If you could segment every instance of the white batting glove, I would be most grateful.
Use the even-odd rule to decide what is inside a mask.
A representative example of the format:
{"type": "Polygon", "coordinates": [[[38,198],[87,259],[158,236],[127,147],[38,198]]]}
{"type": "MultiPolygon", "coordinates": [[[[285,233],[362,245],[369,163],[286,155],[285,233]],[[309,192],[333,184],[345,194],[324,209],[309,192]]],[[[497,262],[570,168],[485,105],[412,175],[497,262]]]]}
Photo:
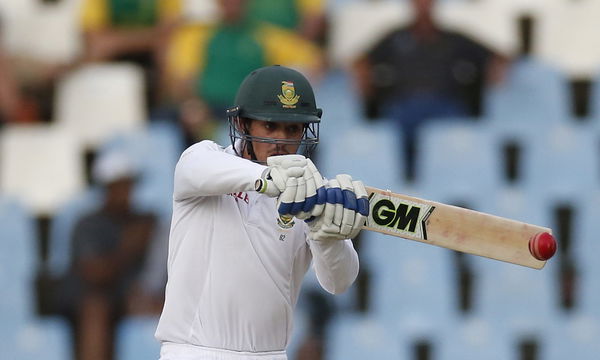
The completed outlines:
{"type": "Polygon", "coordinates": [[[320,215],[323,210],[326,199],[326,191],[324,185],[324,181],[322,177],[311,160],[299,155],[285,155],[281,156],[268,157],[267,161],[268,167],[260,178],[255,183],[256,191],[260,192],[272,197],[278,197],[277,202],[277,207],[279,214],[287,216],[294,216],[300,219],[306,219],[320,215]]]}
{"type": "Polygon", "coordinates": [[[301,155],[294,154],[290,155],[284,155],[268,157],[267,160],[267,166],[260,179],[257,179],[255,183],[255,190],[260,193],[263,193],[271,197],[278,197],[286,188],[288,179],[302,177],[305,171],[307,164],[307,159],[301,155]]]}
{"type": "Polygon", "coordinates": [[[326,190],[324,184],[325,181],[311,160],[307,158],[307,165],[303,178],[305,186],[305,190],[300,190],[301,182],[299,181],[298,189],[295,201],[298,205],[294,208],[292,208],[292,213],[296,218],[304,220],[321,215],[325,206],[326,198],[326,190]]]}
{"type": "Polygon", "coordinates": [[[321,215],[307,222],[310,228],[309,237],[313,240],[322,241],[351,239],[357,236],[367,217],[369,209],[366,189],[361,181],[353,181],[349,175],[342,174],[329,181],[327,189],[327,200],[321,215]]]}

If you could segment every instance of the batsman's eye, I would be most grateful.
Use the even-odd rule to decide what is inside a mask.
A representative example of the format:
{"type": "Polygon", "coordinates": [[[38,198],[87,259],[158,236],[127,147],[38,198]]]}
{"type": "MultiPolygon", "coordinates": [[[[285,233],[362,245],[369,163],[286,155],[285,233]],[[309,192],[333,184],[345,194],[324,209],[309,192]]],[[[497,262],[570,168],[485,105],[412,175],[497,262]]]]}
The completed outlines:
{"type": "Polygon", "coordinates": [[[286,127],[286,131],[287,133],[292,135],[296,135],[303,132],[303,130],[302,126],[298,125],[291,125],[286,127]]]}

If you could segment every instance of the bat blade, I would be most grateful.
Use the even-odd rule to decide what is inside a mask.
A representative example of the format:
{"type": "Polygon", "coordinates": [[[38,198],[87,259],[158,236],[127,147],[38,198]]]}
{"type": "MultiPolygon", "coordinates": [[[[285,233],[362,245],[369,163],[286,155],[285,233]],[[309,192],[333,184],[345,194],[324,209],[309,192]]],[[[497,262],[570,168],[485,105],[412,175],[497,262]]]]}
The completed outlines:
{"type": "Polygon", "coordinates": [[[531,237],[540,232],[552,233],[551,229],[450,205],[418,198],[370,187],[366,187],[369,194],[370,213],[363,228],[368,230],[417,241],[458,251],[537,269],[542,269],[547,261],[541,261],[533,257],[529,250],[529,241],[531,237]]]}

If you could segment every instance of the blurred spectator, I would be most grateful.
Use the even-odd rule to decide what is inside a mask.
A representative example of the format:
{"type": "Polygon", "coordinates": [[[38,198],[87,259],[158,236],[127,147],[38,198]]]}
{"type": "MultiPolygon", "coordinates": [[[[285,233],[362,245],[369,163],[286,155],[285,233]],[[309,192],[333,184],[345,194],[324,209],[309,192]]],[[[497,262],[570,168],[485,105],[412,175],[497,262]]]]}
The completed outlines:
{"type": "Polygon", "coordinates": [[[174,104],[184,104],[180,110],[180,118],[186,133],[188,144],[211,137],[216,126],[221,123],[214,119],[225,119],[225,110],[233,104],[237,88],[247,74],[256,69],[268,65],[278,64],[298,68],[309,76],[315,76],[319,73],[322,63],[321,51],[315,45],[298,35],[282,28],[253,20],[248,13],[249,0],[218,0],[222,17],[218,24],[189,24],[180,28],[173,38],[172,43],[167,55],[167,65],[166,69],[171,97],[174,104]]]}
{"type": "Polygon", "coordinates": [[[162,95],[160,74],[162,74],[163,58],[171,33],[179,23],[182,5],[180,0],[84,0],[82,11],[82,23],[85,41],[85,49],[84,60],[89,61],[128,61],[141,65],[145,70],[148,89],[148,99],[150,108],[158,104],[162,95]]]}
{"type": "Polygon", "coordinates": [[[320,43],[324,42],[325,28],[324,0],[251,0],[249,7],[250,17],[256,20],[270,23],[280,27],[295,31],[306,38],[316,43],[320,43]]]}
{"type": "Polygon", "coordinates": [[[434,21],[433,14],[435,0],[411,0],[415,18],[411,24],[394,30],[383,38],[367,53],[355,61],[353,68],[357,83],[365,102],[370,117],[383,117],[397,122],[403,134],[403,148],[407,166],[405,174],[408,180],[412,180],[415,172],[416,137],[419,128],[425,121],[435,118],[446,118],[456,116],[478,115],[480,110],[481,94],[485,85],[500,82],[507,64],[507,59],[481,44],[463,35],[443,29],[434,21]]]}
{"type": "Polygon", "coordinates": [[[13,122],[24,122],[37,120],[37,116],[31,107],[28,107],[20,88],[18,81],[13,74],[13,69],[9,55],[5,51],[2,41],[3,37],[2,20],[2,14],[0,14],[0,126],[6,123],[13,122]]]}
{"type": "Polygon", "coordinates": [[[112,359],[116,324],[122,317],[130,313],[151,312],[161,309],[160,299],[144,296],[142,283],[143,270],[156,222],[154,215],[138,213],[131,207],[131,194],[135,181],[135,172],[128,157],[118,152],[103,154],[94,164],[93,173],[95,180],[103,186],[105,192],[102,207],[97,211],[81,217],[74,228],[72,236],[72,261],[70,270],[61,286],[57,301],[58,311],[65,315],[72,321],[74,328],[77,359],[82,360],[96,359],[101,360],[112,359]]]}

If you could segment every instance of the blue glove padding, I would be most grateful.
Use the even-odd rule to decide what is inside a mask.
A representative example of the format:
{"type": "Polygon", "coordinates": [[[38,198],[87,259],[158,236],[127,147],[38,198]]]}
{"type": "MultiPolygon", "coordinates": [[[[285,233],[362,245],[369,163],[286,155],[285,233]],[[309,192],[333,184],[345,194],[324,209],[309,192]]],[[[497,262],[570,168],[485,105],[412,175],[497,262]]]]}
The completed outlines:
{"type": "Polygon", "coordinates": [[[327,191],[327,200],[322,214],[307,221],[310,229],[309,236],[314,240],[339,240],[356,237],[364,223],[369,210],[367,193],[361,181],[353,181],[349,175],[338,175],[336,178],[329,181],[327,191]]]}
{"type": "Polygon", "coordinates": [[[306,159],[306,166],[304,167],[302,176],[296,177],[294,182],[287,180],[285,187],[278,199],[277,209],[281,215],[294,216],[300,219],[307,219],[311,217],[318,216],[322,213],[326,199],[326,190],[324,186],[324,180],[310,159],[306,159]]]}

